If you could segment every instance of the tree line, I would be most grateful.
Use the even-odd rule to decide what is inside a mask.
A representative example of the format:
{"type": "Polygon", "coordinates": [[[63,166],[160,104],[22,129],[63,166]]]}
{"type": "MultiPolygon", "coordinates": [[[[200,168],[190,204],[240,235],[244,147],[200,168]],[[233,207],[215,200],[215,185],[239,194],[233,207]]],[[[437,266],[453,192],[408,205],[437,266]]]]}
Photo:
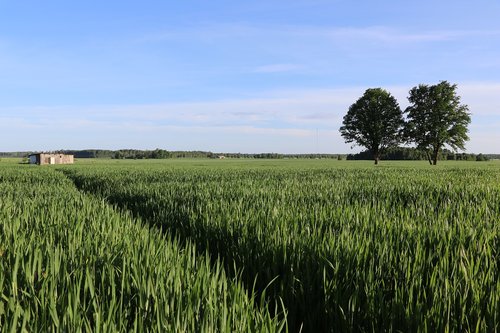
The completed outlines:
{"type": "MultiPolygon", "coordinates": [[[[263,153],[220,153],[208,151],[170,151],[162,149],[148,150],[126,149],[114,150],[92,149],[84,150],[62,150],[50,151],[53,153],[70,154],[77,158],[93,158],[116,159],[152,159],[185,158],[203,158],[216,159],[222,157],[226,158],[245,159],[346,159],[347,154],[329,154],[325,153],[297,154],[263,153]]],[[[0,152],[0,157],[22,158],[26,158],[30,155],[38,152],[28,152],[0,152]]]]}
{"type": "Polygon", "coordinates": [[[381,88],[370,88],[351,106],[344,117],[340,132],[346,142],[365,147],[371,152],[373,160],[377,165],[384,152],[401,144],[414,144],[416,149],[424,154],[430,164],[436,165],[441,151],[445,145],[455,151],[459,149],[465,150],[465,142],[470,139],[467,134],[471,119],[468,106],[460,103],[460,96],[456,94],[457,85],[442,81],[435,85],[420,84],[410,90],[408,100],[411,104],[403,112],[396,99],[387,91],[381,88]]]}
{"type": "MultiPolygon", "coordinates": [[[[428,160],[426,153],[413,147],[392,147],[385,150],[381,155],[381,159],[386,160],[428,160]]],[[[438,155],[438,160],[474,161],[488,161],[493,158],[495,158],[495,155],[467,153],[462,152],[462,153],[455,152],[448,149],[442,149],[438,155]]],[[[373,154],[370,150],[365,150],[355,154],[348,154],[346,157],[347,160],[373,160],[373,154]]]]}

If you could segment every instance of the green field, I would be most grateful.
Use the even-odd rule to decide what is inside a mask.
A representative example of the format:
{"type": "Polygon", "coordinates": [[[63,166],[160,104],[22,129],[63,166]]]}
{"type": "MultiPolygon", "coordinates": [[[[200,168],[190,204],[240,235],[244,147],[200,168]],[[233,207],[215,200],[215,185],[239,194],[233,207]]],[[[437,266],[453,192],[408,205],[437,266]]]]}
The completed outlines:
{"type": "Polygon", "coordinates": [[[78,160],[75,165],[39,167],[19,164],[16,159],[1,159],[0,164],[0,291],[0,325],[3,331],[186,331],[237,331],[376,332],[385,331],[426,332],[445,331],[483,332],[500,330],[500,162],[442,162],[433,167],[426,162],[383,162],[375,167],[368,161],[304,160],[78,160]]]}

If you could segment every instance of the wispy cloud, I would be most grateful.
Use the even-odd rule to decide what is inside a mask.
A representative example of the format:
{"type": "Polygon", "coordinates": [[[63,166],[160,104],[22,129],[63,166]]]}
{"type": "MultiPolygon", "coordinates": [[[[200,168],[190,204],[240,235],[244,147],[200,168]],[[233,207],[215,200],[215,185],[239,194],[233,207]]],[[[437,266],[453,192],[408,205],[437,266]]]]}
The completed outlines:
{"type": "Polygon", "coordinates": [[[369,26],[371,27],[343,28],[337,28],[327,29],[322,33],[334,39],[369,39],[387,43],[415,43],[436,42],[456,40],[466,38],[489,37],[500,37],[500,31],[474,30],[425,30],[414,31],[406,29],[398,29],[390,27],[378,26],[369,26]]]}
{"type": "Polygon", "coordinates": [[[500,83],[494,83],[481,82],[477,83],[466,83],[458,85],[458,93],[462,98],[462,102],[468,105],[473,116],[496,116],[500,117],[500,83]]]}
{"type": "MultiPolygon", "coordinates": [[[[263,126],[274,123],[287,124],[301,123],[305,126],[330,126],[325,120],[339,121],[353,102],[362,95],[365,89],[370,87],[344,88],[278,91],[266,93],[257,98],[249,98],[200,102],[124,105],[35,107],[19,107],[9,108],[5,107],[0,109],[3,114],[14,114],[18,117],[2,117],[3,124],[13,119],[22,119],[33,124],[56,122],[63,120],[84,119],[105,122],[138,122],[142,121],[181,124],[228,125],[250,125],[259,124],[263,126]]],[[[500,116],[500,83],[465,83],[458,85],[462,101],[470,106],[472,114],[480,116],[500,116]]],[[[391,92],[398,100],[403,108],[407,105],[406,96],[411,86],[389,86],[384,88],[391,92]]]]}
{"type": "Polygon", "coordinates": [[[456,33],[448,31],[439,31],[419,33],[402,31],[392,28],[373,26],[374,27],[356,28],[334,28],[323,32],[323,34],[334,40],[339,40],[367,39],[387,43],[404,43],[433,42],[449,40],[458,36],[456,33]]]}
{"type": "Polygon", "coordinates": [[[321,27],[304,25],[273,25],[230,23],[212,23],[153,33],[141,37],[136,41],[149,42],[157,42],[180,39],[190,38],[208,41],[213,41],[228,38],[242,37],[249,38],[266,36],[266,38],[288,38],[292,37],[299,38],[304,37],[308,38],[315,37],[341,41],[357,39],[369,39],[389,43],[415,43],[436,42],[468,38],[491,37],[500,37],[500,30],[478,30],[474,29],[468,30],[459,29],[439,30],[431,29],[427,30],[420,28],[416,29],[391,27],[392,26],[367,26],[363,27],[337,26],[325,26],[321,27]]]}
{"type": "Polygon", "coordinates": [[[259,66],[255,68],[254,72],[261,73],[270,73],[289,72],[296,71],[302,69],[302,66],[295,64],[284,63],[282,64],[274,64],[259,66]]]}
{"type": "MultiPolygon", "coordinates": [[[[6,115],[0,119],[0,127],[15,137],[24,131],[30,131],[34,136],[60,138],[60,143],[67,143],[67,137],[75,135],[85,142],[94,138],[101,138],[102,142],[112,142],[109,138],[123,137],[119,142],[138,142],[148,147],[167,141],[174,145],[183,145],[187,142],[192,145],[184,149],[205,149],[220,150],[227,145],[227,141],[234,142],[233,148],[239,151],[268,151],[265,145],[270,145],[274,150],[289,151],[301,146],[300,151],[314,151],[314,139],[318,129],[323,140],[330,140],[328,144],[324,141],[321,151],[340,152],[348,152],[350,146],[344,144],[338,133],[342,118],[350,105],[361,96],[367,87],[354,87],[341,89],[299,90],[268,93],[257,98],[213,101],[190,103],[172,103],[141,105],[70,107],[72,106],[28,108],[1,108],[0,113],[6,115]],[[238,150],[237,142],[246,141],[238,150]],[[307,145],[301,143],[301,139],[306,139],[307,145]],[[250,149],[250,142],[256,142],[250,149]]],[[[463,102],[469,104],[473,117],[473,123],[470,128],[471,141],[467,146],[469,151],[493,152],[497,147],[496,142],[498,129],[490,124],[500,123],[500,83],[465,83],[459,85],[459,93],[463,98],[463,102]]],[[[412,87],[394,86],[386,88],[396,96],[404,109],[408,90],[412,87]]]]}

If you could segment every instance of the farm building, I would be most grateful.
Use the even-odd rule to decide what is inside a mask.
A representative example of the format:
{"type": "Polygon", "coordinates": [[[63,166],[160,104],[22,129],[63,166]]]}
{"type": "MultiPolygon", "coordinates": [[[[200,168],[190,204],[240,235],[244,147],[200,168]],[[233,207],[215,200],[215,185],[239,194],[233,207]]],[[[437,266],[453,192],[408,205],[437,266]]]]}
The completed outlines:
{"type": "Polygon", "coordinates": [[[63,154],[47,153],[38,153],[36,154],[31,154],[29,157],[29,163],[32,164],[44,165],[63,164],[73,164],[74,162],[74,156],[72,155],[63,154]]]}

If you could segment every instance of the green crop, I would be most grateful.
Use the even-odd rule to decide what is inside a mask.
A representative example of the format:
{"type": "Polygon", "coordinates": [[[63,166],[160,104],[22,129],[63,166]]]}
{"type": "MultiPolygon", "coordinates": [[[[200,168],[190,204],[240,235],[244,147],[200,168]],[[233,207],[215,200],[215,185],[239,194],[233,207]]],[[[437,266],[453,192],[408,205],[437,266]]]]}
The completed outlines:
{"type": "Polygon", "coordinates": [[[0,168],[0,293],[0,323],[3,331],[109,331],[231,331],[388,332],[492,332],[500,330],[500,169],[498,163],[446,163],[434,168],[418,162],[386,163],[379,168],[363,162],[329,161],[230,161],[120,161],[92,162],[54,168],[11,166],[0,168]]]}
{"type": "Polygon", "coordinates": [[[499,239],[500,231],[500,171],[497,166],[484,168],[444,166],[439,168],[413,167],[409,164],[372,168],[343,167],[338,164],[315,164],[309,168],[306,163],[283,162],[279,163],[225,163],[226,167],[211,162],[199,165],[176,163],[159,164],[132,163],[113,166],[77,167],[61,168],[78,187],[132,213],[158,229],[169,231],[183,241],[195,243],[199,250],[208,251],[213,258],[222,258],[231,277],[242,271],[239,276],[247,288],[254,286],[259,290],[265,290],[269,301],[276,306],[283,302],[286,308],[290,330],[323,331],[494,331],[499,329],[500,313],[499,239]]]}
{"type": "Polygon", "coordinates": [[[145,332],[190,332],[279,331],[285,329],[283,320],[279,321],[279,311],[269,312],[264,297],[256,299],[255,293],[249,293],[236,278],[227,276],[220,262],[211,258],[190,242],[179,243],[175,238],[148,227],[125,212],[119,213],[103,200],[80,193],[62,173],[46,168],[28,168],[19,166],[0,168],[0,330],[7,332],[48,332],[52,331],[75,332],[81,331],[106,332],[126,331],[145,332]]]}

